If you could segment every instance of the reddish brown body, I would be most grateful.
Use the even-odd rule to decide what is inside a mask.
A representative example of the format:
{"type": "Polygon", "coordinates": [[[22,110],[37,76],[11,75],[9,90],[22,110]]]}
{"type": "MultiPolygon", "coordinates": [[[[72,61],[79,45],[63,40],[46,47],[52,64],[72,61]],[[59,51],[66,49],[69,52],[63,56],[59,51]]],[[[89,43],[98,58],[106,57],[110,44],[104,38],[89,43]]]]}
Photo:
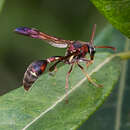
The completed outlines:
{"type": "Polygon", "coordinates": [[[92,63],[93,63],[95,51],[95,48],[109,48],[115,50],[115,48],[110,46],[94,46],[93,41],[96,29],[96,23],[93,28],[92,33],[90,40],[90,42],[76,41],[69,40],[65,40],[48,35],[39,31],[35,29],[24,27],[17,28],[15,31],[20,34],[25,35],[30,37],[35,38],[41,39],[48,42],[51,45],[55,47],[62,48],[67,48],[65,55],[66,56],[53,56],[45,60],[42,60],[36,61],[29,65],[24,75],[23,82],[23,83],[25,90],[28,90],[41,74],[45,71],[47,64],[51,63],[52,62],[56,62],[50,67],[49,71],[51,71],[55,70],[57,64],[61,62],[66,63],[64,64],[69,64],[71,65],[70,69],[67,74],[66,79],[66,83],[65,87],[67,91],[68,87],[68,79],[71,72],[74,64],[77,64],[86,76],[90,82],[94,85],[98,87],[102,86],[100,85],[99,85],[94,82],[93,81],[84,70],[84,68],[78,63],[83,62],[85,62],[87,66],[87,67],[92,63]],[[88,52],[90,56],[90,60],[85,57],[87,54],[88,52]]]}

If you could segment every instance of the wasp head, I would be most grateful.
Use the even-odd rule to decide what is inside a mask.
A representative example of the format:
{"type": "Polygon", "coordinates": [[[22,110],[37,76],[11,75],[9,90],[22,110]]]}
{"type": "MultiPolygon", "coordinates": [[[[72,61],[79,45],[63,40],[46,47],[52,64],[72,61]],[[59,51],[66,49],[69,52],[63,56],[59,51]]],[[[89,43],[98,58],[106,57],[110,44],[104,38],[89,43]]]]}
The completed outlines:
{"type": "Polygon", "coordinates": [[[90,44],[88,48],[88,51],[90,55],[91,60],[95,59],[94,58],[94,55],[96,51],[94,46],[90,44]]]}

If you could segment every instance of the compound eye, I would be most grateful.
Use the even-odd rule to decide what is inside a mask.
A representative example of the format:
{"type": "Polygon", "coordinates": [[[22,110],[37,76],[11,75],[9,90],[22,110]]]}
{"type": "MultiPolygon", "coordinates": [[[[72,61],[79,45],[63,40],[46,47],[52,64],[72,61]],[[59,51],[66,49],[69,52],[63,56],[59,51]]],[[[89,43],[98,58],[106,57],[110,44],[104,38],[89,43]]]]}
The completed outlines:
{"type": "Polygon", "coordinates": [[[91,47],[89,50],[90,55],[91,54],[94,54],[96,52],[95,48],[91,47]]]}
{"type": "Polygon", "coordinates": [[[92,53],[94,54],[96,52],[95,48],[93,48],[92,53]]]}

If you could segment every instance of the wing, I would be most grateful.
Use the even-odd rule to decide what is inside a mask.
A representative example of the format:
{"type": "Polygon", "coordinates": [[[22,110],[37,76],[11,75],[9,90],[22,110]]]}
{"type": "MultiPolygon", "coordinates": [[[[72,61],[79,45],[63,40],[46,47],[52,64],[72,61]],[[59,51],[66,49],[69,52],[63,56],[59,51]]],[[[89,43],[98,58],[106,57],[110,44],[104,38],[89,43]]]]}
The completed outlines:
{"type": "Polygon", "coordinates": [[[18,27],[20,28],[16,28],[15,31],[16,32],[20,34],[28,36],[33,38],[40,39],[41,39],[47,42],[51,45],[55,47],[61,48],[65,48],[74,41],[59,39],[61,38],[57,38],[53,36],[51,36],[45,33],[43,33],[36,29],[24,27],[18,27]]]}

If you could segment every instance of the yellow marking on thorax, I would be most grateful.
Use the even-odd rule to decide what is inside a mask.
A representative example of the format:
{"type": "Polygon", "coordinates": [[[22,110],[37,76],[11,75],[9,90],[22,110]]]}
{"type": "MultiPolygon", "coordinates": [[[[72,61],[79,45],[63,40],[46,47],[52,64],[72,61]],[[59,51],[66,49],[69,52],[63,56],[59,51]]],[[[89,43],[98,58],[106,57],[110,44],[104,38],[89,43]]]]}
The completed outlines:
{"type": "Polygon", "coordinates": [[[71,62],[73,59],[74,55],[73,55],[69,58],[69,62],[71,62]]]}

